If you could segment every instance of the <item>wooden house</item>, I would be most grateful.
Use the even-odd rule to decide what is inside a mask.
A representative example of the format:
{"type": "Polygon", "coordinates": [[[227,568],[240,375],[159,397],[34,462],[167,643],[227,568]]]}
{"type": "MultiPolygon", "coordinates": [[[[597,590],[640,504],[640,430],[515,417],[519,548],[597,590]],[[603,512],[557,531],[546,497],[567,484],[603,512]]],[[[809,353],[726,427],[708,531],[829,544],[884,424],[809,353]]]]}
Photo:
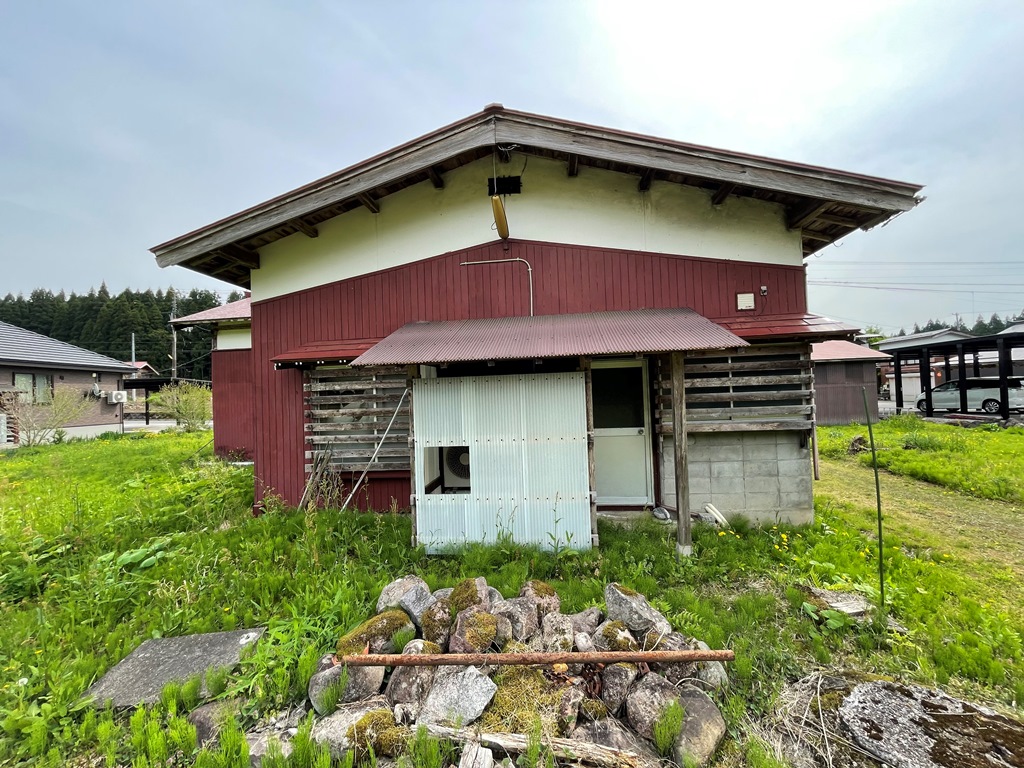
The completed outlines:
{"type": "Polygon", "coordinates": [[[866,418],[862,388],[866,390],[868,414],[873,424],[878,421],[879,364],[890,360],[891,356],[866,346],[843,340],[834,340],[812,344],[812,358],[814,368],[816,423],[822,425],[841,425],[853,422],[864,423],[866,418]]]}
{"type": "Polygon", "coordinates": [[[415,512],[415,537],[432,549],[509,534],[519,541],[587,546],[596,541],[596,508],[662,506],[686,511],[712,502],[724,513],[759,520],[809,521],[813,514],[809,452],[813,419],[812,341],[848,337],[856,329],[807,313],[804,258],[850,232],[875,226],[918,202],[916,185],[687,144],[489,106],[478,114],[152,249],[161,266],[180,265],[251,290],[252,419],[258,496],[271,492],[297,504],[317,468],[325,465],[352,484],[369,468],[354,503],[382,510],[394,502],[415,512]]]}

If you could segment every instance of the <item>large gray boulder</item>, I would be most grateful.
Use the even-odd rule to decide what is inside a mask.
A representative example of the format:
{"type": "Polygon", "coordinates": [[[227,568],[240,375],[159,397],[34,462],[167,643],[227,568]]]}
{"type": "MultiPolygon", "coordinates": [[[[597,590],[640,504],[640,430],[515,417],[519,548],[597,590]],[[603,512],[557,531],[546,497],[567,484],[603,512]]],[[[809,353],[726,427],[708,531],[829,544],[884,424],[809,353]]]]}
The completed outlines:
{"type": "Polygon", "coordinates": [[[655,673],[649,673],[643,677],[626,698],[626,714],[628,722],[635,732],[644,738],[653,739],[654,724],[671,703],[679,699],[680,691],[663,677],[655,673]]]}
{"type": "Polygon", "coordinates": [[[572,732],[569,738],[596,744],[614,749],[632,752],[640,757],[640,764],[644,766],[656,766],[660,764],[658,756],[649,745],[626,727],[614,717],[606,717],[577,726],[572,732]]]}
{"type": "MultiPolygon", "coordinates": [[[[434,680],[436,668],[427,666],[396,666],[393,670],[385,691],[385,696],[392,705],[406,705],[403,709],[403,718],[415,719],[429,692],[434,680]]],[[[408,643],[402,653],[406,655],[430,653],[440,653],[440,648],[419,638],[408,643]]]]}
{"type": "Polygon", "coordinates": [[[442,652],[447,651],[451,628],[451,612],[449,599],[444,596],[434,601],[422,614],[420,619],[421,625],[422,638],[438,646],[442,652]]]}
{"type": "Polygon", "coordinates": [[[491,599],[489,587],[484,577],[478,577],[474,579],[464,579],[455,586],[448,598],[452,607],[452,613],[456,615],[467,608],[475,606],[485,611],[490,609],[491,599]]]}
{"type": "Polygon", "coordinates": [[[604,618],[603,612],[598,607],[590,607],[580,612],[569,615],[575,633],[585,633],[591,636],[604,618]]]}
{"type": "Polygon", "coordinates": [[[545,582],[537,580],[532,580],[525,583],[520,591],[520,597],[529,597],[535,600],[538,607],[539,618],[541,619],[549,613],[560,611],[560,599],[555,589],[545,582]]]}
{"type": "Polygon", "coordinates": [[[316,673],[311,677],[308,686],[308,697],[316,712],[321,715],[327,714],[331,703],[328,699],[327,693],[331,686],[341,683],[343,677],[347,676],[347,682],[336,702],[340,704],[356,702],[376,695],[380,690],[385,674],[385,667],[350,666],[346,669],[345,665],[337,664],[316,673]]]}
{"type": "Polygon", "coordinates": [[[572,623],[568,616],[555,612],[545,614],[542,621],[543,643],[544,650],[548,652],[571,652],[574,644],[574,631],[572,623]]]}
{"type": "Polygon", "coordinates": [[[857,745],[880,761],[897,768],[948,768],[952,766],[1024,766],[1024,724],[999,714],[992,710],[957,699],[937,690],[885,681],[876,681],[856,685],[839,707],[839,716],[851,733],[857,745]]]}
{"type": "Polygon", "coordinates": [[[638,675],[638,669],[635,664],[627,663],[616,663],[605,667],[602,672],[601,698],[611,713],[617,712],[626,700],[630,690],[638,675]]]}
{"type": "Polygon", "coordinates": [[[245,737],[248,744],[249,764],[251,768],[260,768],[264,760],[275,748],[286,759],[291,753],[293,749],[290,736],[272,729],[246,733],[245,737]]]}
{"type": "Polygon", "coordinates": [[[377,614],[382,613],[389,609],[399,608],[406,612],[416,625],[420,627],[420,618],[425,610],[436,600],[426,582],[418,576],[408,575],[390,583],[383,589],[377,603],[377,614]]]}
{"type": "Polygon", "coordinates": [[[530,597],[517,597],[500,602],[497,606],[493,606],[491,612],[508,620],[511,627],[512,639],[521,642],[527,642],[537,633],[539,626],[538,610],[536,601],[530,597]]]}
{"type": "Polygon", "coordinates": [[[240,697],[223,700],[216,700],[200,706],[190,712],[187,717],[188,721],[196,728],[197,742],[200,747],[216,740],[219,733],[226,721],[234,717],[240,712],[243,701],[240,697]]]}
{"type": "Polygon", "coordinates": [[[620,621],[628,627],[631,631],[644,634],[653,631],[661,635],[667,635],[673,630],[667,619],[650,605],[645,596],[621,584],[611,583],[605,587],[604,593],[607,609],[608,620],[620,621]]]}
{"type": "Polygon", "coordinates": [[[349,731],[365,714],[388,707],[388,702],[382,695],[368,700],[341,705],[334,713],[317,720],[313,727],[311,736],[314,741],[327,746],[332,757],[336,760],[341,760],[353,746],[348,738],[349,731]]]}
{"type": "Polygon", "coordinates": [[[617,621],[608,620],[599,625],[592,637],[594,645],[598,651],[635,651],[639,649],[638,643],[624,623],[617,621]]]}
{"type": "Polygon", "coordinates": [[[433,685],[419,713],[417,722],[450,725],[454,724],[465,726],[478,719],[493,698],[498,686],[475,667],[440,667],[435,674],[433,685]]]}
{"type": "Polygon", "coordinates": [[[511,624],[507,618],[490,613],[475,604],[459,613],[448,643],[449,651],[453,653],[480,653],[488,651],[492,647],[503,648],[512,637],[511,624]]]}
{"type": "MultiPolygon", "coordinates": [[[[656,662],[650,664],[650,669],[658,673],[674,684],[678,684],[684,681],[691,681],[696,677],[697,665],[692,662],[682,662],[672,663],[656,662]]],[[[659,639],[654,637],[655,642],[646,650],[670,651],[691,650],[692,646],[684,635],[676,632],[672,632],[659,639]]]]}
{"type": "Polygon", "coordinates": [[[716,704],[703,692],[692,688],[684,688],[680,691],[679,700],[685,713],[682,729],[672,751],[677,765],[686,765],[688,760],[702,766],[707,766],[726,734],[726,723],[716,704]]]}

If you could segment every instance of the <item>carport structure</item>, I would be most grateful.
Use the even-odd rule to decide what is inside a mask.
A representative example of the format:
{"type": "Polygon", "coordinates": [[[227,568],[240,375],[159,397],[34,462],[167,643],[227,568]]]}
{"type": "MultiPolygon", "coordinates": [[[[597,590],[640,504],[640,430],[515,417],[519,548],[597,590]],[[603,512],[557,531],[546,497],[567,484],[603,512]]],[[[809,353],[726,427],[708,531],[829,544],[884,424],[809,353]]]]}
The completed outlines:
{"type": "MultiPolygon", "coordinates": [[[[895,383],[895,402],[898,414],[904,410],[902,379],[903,365],[916,363],[919,368],[926,408],[925,416],[934,416],[930,370],[933,358],[941,358],[944,364],[944,381],[953,380],[952,369],[954,363],[957,371],[956,380],[962,381],[970,375],[976,377],[981,375],[981,353],[995,353],[998,373],[1000,398],[1000,417],[1005,420],[1010,416],[1008,380],[1013,374],[1013,350],[1024,348],[1024,332],[1018,331],[940,343],[929,343],[893,350],[895,383]],[[968,375],[968,357],[970,357],[971,373],[968,375]]],[[[960,411],[966,413],[968,409],[968,396],[966,388],[960,387],[960,411]]]]}

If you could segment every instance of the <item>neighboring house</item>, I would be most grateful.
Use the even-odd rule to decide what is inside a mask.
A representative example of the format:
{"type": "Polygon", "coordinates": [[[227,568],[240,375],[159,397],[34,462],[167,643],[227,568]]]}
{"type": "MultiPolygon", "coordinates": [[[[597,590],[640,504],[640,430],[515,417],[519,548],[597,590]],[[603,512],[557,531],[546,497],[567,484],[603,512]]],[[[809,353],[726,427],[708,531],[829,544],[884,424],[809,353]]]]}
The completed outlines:
{"type": "Polygon", "coordinates": [[[843,340],[834,340],[812,344],[812,360],[814,364],[815,404],[816,423],[820,425],[837,425],[855,422],[864,423],[866,419],[863,392],[866,388],[869,416],[872,422],[878,422],[879,363],[889,360],[891,356],[862,345],[843,340]]]}
{"type": "Polygon", "coordinates": [[[179,265],[252,289],[251,365],[257,493],[299,503],[313,470],[325,462],[350,485],[370,467],[355,503],[379,509],[413,507],[415,538],[433,550],[467,540],[492,540],[504,532],[521,542],[586,546],[596,541],[597,507],[678,506],[684,516],[710,502],[728,516],[801,522],[813,519],[809,444],[812,424],[811,341],[849,337],[856,329],[807,313],[804,258],[856,229],[868,229],[917,204],[920,186],[703,147],[492,107],[309,185],[151,249],[161,266],[179,265]]]}
{"type": "Polygon", "coordinates": [[[213,336],[213,350],[211,356],[211,374],[213,405],[214,448],[216,455],[233,458],[252,459],[255,442],[254,415],[254,381],[251,349],[252,345],[250,297],[172,320],[172,324],[182,327],[210,325],[213,336]]]}
{"type": "Polygon", "coordinates": [[[891,337],[880,341],[875,344],[879,351],[890,352],[900,349],[916,347],[926,343],[940,344],[973,338],[970,333],[959,331],[949,328],[891,337]]]}
{"type": "Polygon", "coordinates": [[[128,400],[131,405],[146,398],[146,390],[139,388],[133,388],[130,380],[132,379],[160,377],[160,373],[147,362],[143,361],[139,361],[133,362],[125,361],[125,364],[130,366],[135,370],[126,378],[125,385],[128,389],[129,395],[128,400]]]}
{"type": "Polygon", "coordinates": [[[59,387],[73,388],[89,401],[88,408],[77,418],[60,426],[70,436],[89,436],[120,428],[122,423],[122,405],[126,398],[122,380],[133,372],[132,366],[113,359],[0,321],[0,388],[5,389],[7,394],[0,394],[0,400],[8,400],[3,421],[0,442],[17,443],[18,425],[10,399],[16,398],[20,406],[46,406],[51,403],[55,389],[59,387]]]}

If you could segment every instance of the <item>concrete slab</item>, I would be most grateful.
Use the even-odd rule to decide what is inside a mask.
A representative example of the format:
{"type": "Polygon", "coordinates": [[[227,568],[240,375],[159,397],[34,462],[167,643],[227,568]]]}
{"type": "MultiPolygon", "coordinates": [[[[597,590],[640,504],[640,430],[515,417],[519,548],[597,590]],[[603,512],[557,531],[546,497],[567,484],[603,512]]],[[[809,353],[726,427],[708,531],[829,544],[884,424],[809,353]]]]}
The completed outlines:
{"type": "Polygon", "coordinates": [[[91,697],[95,706],[102,707],[110,700],[116,708],[128,708],[157,702],[163,688],[170,682],[183,682],[210,669],[233,668],[238,665],[242,648],[254,644],[262,635],[266,628],[255,628],[213,633],[147,640],[111,669],[85,693],[85,697],[91,697]]]}

